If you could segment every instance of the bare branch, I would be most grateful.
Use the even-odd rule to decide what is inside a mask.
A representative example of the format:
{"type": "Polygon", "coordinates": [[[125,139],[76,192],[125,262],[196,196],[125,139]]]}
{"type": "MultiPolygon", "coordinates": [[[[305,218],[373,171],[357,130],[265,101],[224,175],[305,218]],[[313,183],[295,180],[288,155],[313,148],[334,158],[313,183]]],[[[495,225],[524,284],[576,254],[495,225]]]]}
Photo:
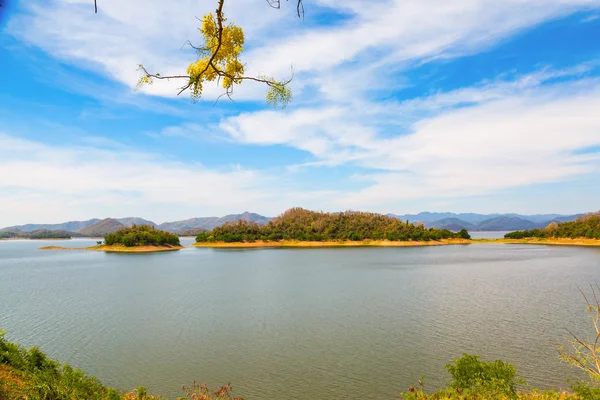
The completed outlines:
{"type": "Polygon", "coordinates": [[[593,329],[596,334],[593,341],[587,330],[584,334],[585,340],[571,332],[569,329],[565,328],[572,338],[569,342],[571,349],[565,350],[563,346],[554,346],[562,360],[583,371],[595,380],[600,380],[600,349],[599,345],[600,341],[600,300],[598,297],[599,287],[590,285],[592,294],[591,298],[593,302],[588,297],[580,288],[578,288],[587,305],[587,310],[593,329]]]}

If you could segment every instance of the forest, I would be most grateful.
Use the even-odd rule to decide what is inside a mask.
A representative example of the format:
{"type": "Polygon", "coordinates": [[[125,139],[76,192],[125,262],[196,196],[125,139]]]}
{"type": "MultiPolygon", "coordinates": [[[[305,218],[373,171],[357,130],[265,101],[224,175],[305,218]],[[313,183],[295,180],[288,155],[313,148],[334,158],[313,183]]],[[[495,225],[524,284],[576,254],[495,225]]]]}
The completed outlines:
{"type": "Polygon", "coordinates": [[[374,213],[349,211],[336,213],[315,212],[299,208],[292,208],[266,224],[262,225],[242,220],[225,224],[210,231],[201,233],[196,238],[196,242],[241,242],[290,240],[305,241],[352,241],[375,240],[406,241],[425,241],[458,238],[470,239],[469,233],[465,230],[455,233],[445,229],[426,228],[421,224],[416,225],[383,215],[374,213]]]}
{"type": "Polygon", "coordinates": [[[20,238],[27,239],[70,239],[74,236],[78,236],[76,233],[59,230],[54,231],[43,229],[31,232],[11,231],[6,231],[0,232],[0,239],[20,238]]]}
{"type": "Polygon", "coordinates": [[[585,215],[578,218],[574,221],[558,223],[554,222],[550,223],[546,228],[512,232],[505,235],[505,238],[510,239],[539,238],[568,238],[575,239],[579,238],[596,239],[600,239],[600,212],[596,212],[585,215]]]}
{"type": "Polygon", "coordinates": [[[169,232],[157,229],[148,225],[133,225],[133,226],[121,229],[115,232],[107,234],[104,239],[106,245],[122,245],[127,247],[140,246],[165,246],[169,245],[176,246],[180,245],[179,237],[169,232]]]}

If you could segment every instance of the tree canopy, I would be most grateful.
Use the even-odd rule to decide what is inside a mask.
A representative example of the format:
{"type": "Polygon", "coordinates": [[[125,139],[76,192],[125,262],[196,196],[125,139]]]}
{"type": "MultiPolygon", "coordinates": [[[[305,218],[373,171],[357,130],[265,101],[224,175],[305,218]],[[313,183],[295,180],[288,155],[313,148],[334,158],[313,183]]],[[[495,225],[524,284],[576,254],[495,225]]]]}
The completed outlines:
{"type": "Polygon", "coordinates": [[[534,238],[569,238],[574,239],[579,238],[600,239],[600,212],[592,213],[579,217],[575,221],[558,223],[554,222],[550,223],[546,228],[512,232],[505,235],[505,238],[513,239],[534,238]]]}
{"type": "Polygon", "coordinates": [[[307,241],[341,241],[345,240],[358,241],[365,240],[424,241],[454,238],[465,238],[465,233],[455,233],[448,230],[428,229],[421,225],[416,226],[398,219],[375,213],[349,211],[337,213],[330,213],[310,211],[300,208],[292,208],[265,225],[261,225],[243,220],[225,224],[210,231],[199,234],[196,239],[197,242],[237,242],[262,240],[267,241],[292,240],[307,241]]]}
{"type": "Polygon", "coordinates": [[[108,245],[122,245],[127,247],[140,246],[165,246],[169,245],[174,246],[179,246],[180,242],[179,237],[169,232],[157,229],[151,226],[145,225],[133,225],[133,226],[121,229],[115,232],[107,234],[105,237],[105,243],[108,245]]]}

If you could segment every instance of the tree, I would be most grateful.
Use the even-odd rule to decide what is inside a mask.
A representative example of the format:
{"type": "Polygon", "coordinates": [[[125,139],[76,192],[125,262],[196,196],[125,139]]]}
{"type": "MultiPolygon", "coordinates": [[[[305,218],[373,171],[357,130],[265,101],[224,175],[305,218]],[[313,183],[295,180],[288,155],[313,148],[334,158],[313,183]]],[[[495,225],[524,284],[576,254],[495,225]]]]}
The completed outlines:
{"type": "Polygon", "coordinates": [[[465,229],[461,229],[458,233],[459,237],[463,239],[471,239],[471,237],[467,230],[465,229]]]}

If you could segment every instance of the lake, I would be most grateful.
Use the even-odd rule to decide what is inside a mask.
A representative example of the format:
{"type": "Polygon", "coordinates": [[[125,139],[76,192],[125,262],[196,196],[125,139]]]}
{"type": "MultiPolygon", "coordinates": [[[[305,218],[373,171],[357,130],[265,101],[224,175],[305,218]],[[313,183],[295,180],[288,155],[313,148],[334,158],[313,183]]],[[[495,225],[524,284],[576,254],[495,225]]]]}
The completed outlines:
{"type": "Polygon", "coordinates": [[[532,386],[567,388],[566,379],[578,375],[569,367],[560,363],[547,341],[565,339],[565,327],[578,330],[586,325],[585,304],[577,288],[600,282],[600,249],[592,248],[488,244],[409,248],[353,248],[226,250],[187,248],[179,252],[150,254],[107,254],[99,252],[46,252],[35,250],[42,245],[85,246],[95,242],[75,239],[71,241],[0,241],[0,329],[6,329],[8,339],[26,345],[38,345],[52,357],[82,368],[108,385],[128,390],[144,384],[151,392],[175,398],[181,386],[200,380],[214,386],[231,381],[236,395],[249,399],[271,400],[286,398],[335,399],[392,399],[422,376],[429,391],[441,387],[448,378],[443,365],[465,352],[478,353],[485,359],[501,358],[514,364],[532,386]]]}

